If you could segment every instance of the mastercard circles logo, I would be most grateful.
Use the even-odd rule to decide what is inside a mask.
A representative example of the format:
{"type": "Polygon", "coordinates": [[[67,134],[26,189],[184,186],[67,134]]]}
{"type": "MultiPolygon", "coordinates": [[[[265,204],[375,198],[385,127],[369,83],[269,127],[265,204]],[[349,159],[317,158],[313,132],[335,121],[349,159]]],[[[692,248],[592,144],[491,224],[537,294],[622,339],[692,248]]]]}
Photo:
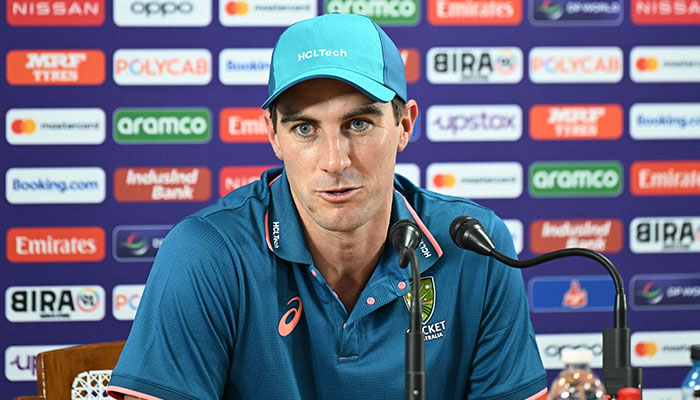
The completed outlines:
{"type": "Polygon", "coordinates": [[[659,66],[658,60],[654,57],[642,57],[637,60],[636,64],[636,68],[641,71],[647,71],[652,72],[657,70],[659,66]]]}
{"type": "Polygon", "coordinates": [[[20,135],[21,134],[33,134],[36,130],[36,124],[34,120],[30,119],[17,119],[12,122],[11,127],[12,131],[16,134],[20,135]]]}
{"type": "Polygon", "coordinates": [[[635,352],[638,356],[643,357],[651,357],[655,356],[658,352],[658,345],[654,342],[639,342],[635,347],[635,352]]]}
{"type": "Polygon", "coordinates": [[[230,15],[240,15],[242,16],[248,13],[250,8],[247,2],[241,2],[231,1],[226,4],[226,12],[230,15]]]}
{"type": "Polygon", "coordinates": [[[441,188],[453,188],[456,184],[456,177],[452,174],[438,174],[433,177],[433,183],[436,187],[441,188]]]}

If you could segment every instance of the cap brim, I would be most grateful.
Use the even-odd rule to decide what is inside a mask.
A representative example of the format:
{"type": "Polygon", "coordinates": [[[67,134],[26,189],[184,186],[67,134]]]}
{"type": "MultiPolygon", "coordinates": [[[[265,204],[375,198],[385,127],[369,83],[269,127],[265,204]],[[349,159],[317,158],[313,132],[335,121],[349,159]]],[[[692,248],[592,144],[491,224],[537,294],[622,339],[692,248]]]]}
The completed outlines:
{"type": "Polygon", "coordinates": [[[391,101],[397,93],[386,87],[380,83],[362,74],[353,71],[336,68],[318,68],[299,75],[282,86],[276,89],[274,93],[263,103],[262,108],[265,109],[280,95],[289,88],[301,82],[312,79],[319,78],[328,78],[340,80],[353,86],[371,98],[384,103],[391,101]]]}

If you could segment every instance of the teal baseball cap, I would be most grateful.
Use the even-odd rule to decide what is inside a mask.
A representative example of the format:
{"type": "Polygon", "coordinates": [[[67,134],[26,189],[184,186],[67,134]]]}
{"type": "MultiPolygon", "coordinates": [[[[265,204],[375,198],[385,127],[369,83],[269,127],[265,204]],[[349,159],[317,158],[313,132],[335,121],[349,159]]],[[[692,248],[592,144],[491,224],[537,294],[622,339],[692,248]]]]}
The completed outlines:
{"type": "Polygon", "coordinates": [[[314,78],[331,78],[343,81],[354,86],[371,98],[381,102],[390,102],[396,94],[406,102],[407,92],[404,65],[399,50],[384,31],[371,19],[363,15],[334,13],[319,16],[298,22],[286,29],[279,38],[273,50],[268,85],[268,97],[261,108],[266,108],[283,92],[297,83],[314,78]]]}

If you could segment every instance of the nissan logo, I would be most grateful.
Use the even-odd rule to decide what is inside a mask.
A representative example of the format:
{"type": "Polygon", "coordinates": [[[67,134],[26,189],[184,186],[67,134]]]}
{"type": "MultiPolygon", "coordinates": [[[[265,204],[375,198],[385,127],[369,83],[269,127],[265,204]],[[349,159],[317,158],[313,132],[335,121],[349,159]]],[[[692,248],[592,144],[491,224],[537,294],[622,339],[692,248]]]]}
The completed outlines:
{"type": "Polygon", "coordinates": [[[165,16],[169,14],[179,13],[188,14],[193,11],[193,4],[185,1],[181,2],[167,1],[162,2],[154,1],[142,2],[138,1],[131,4],[130,8],[133,13],[138,14],[145,14],[146,16],[157,15],[165,16]]]}
{"type": "Polygon", "coordinates": [[[549,357],[555,357],[560,358],[561,354],[564,349],[586,349],[591,350],[594,356],[598,356],[602,355],[602,344],[587,345],[589,344],[566,344],[564,345],[551,345],[547,346],[544,350],[544,354],[549,357]]]}

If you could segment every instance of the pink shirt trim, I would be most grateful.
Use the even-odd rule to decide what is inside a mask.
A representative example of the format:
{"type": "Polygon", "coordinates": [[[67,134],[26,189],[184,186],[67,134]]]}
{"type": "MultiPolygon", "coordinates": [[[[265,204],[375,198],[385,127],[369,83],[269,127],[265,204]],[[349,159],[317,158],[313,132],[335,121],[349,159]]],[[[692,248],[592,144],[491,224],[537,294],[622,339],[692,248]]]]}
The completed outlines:
{"type": "Polygon", "coordinates": [[[125,395],[133,396],[141,399],[148,400],[163,400],[163,399],[153,396],[136,391],[129,389],[111,385],[107,387],[107,394],[114,398],[119,400],[123,400],[125,395]]]}
{"type": "Polygon", "coordinates": [[[400,192],[396,191],[403,199],[410,213],[413,217],[425,236],[436,250],[438,257],[442,256],[443,252],[439,245],[425,225],[407,200],[400,192]]]}
{"type": "Polygon", "coordinates": [[[549,393],[547,388],[545,388],[541,390],[541,391],[534,395],[524,400],[536,400],[542,398],[549,393]]]}

